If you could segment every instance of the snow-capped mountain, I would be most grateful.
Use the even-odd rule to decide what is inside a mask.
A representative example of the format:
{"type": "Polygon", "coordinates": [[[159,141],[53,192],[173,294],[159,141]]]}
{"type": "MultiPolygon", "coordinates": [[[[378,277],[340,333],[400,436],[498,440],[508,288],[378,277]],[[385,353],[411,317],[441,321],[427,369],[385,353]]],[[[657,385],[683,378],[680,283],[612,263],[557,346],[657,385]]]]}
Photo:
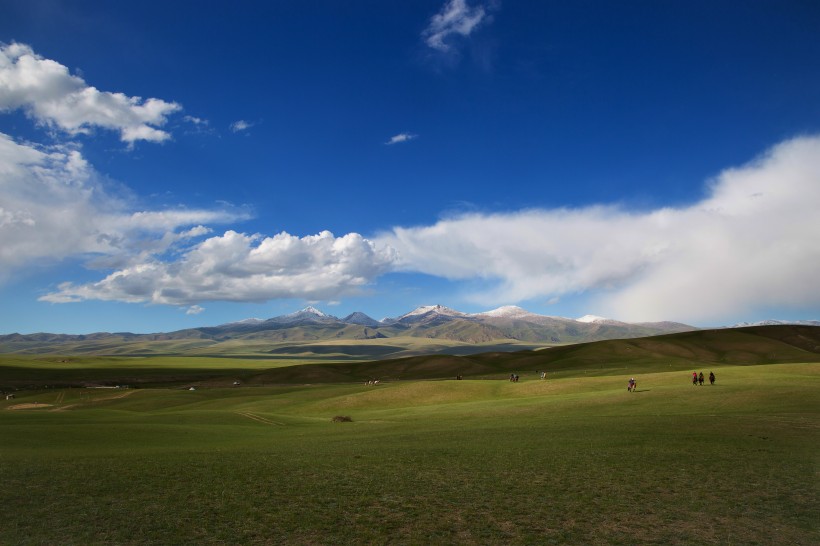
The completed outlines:
{"type": "Polygon", "coordinates": [[[381,321],[383,325],[395,325],[432,324],[434,323],[439,324],[457,319],[466,320],[470,319],[469,315],[442,305],[433,305],[429,306],[421,306],[407,313],[396,318],[388,319],[381,321]]]}
{"type": "Polygon", "coordinates": [[[301,310],[286,316],[291,316],[310,315],[314,315],[318,317],[327,317],[331,316],[324,313],[312,306],[308,306],[301,310]]]}
{"type": "Polygon", "coordinates": [[[743,322],[733,325],[732,327],[766,326],[777,325],[795,325],[816,326],[820,326],[820,321],[816,320],[795,320],[791,321],[787,320],[765,320],[751,323],[749,322],[743,322]]]}
{"type": "Polygon", "coordinates": [[[447,316],[456,316],[461,317],[468,316],[467,314],[447,307],[442,305],[433,305],[429,306],[421,306],[397,318],[399,320],[415,316],[419,316],[426,315],[430,313],[447,316]]]}
{"type": "Polygon", "coordinates": [[[695,329],[690,326],[674,322],[629,324],[593,315],[587,315],[578,319],[539,315],[517,306],[504,306],[485,312],[469,314],[438,304],[419,307],[398,317],[377,321],[362,312],[354,312],[343,319],[327,314],[311,306],[296,312],[272,318],[261,322],[251,321],[242,321],[220,328],[262,332],[266,330],[318,325],[325,329],[332,328],[339,330],[338,336],[359,335],[363,338],[370,338],[378,333],[379,337],[408,336],[443,338],[471,342],[489,341],[495,339],[511,339],[519,341],[544,342],[564,342],[652,335],[695,329]],[[360,334],[342,333],[343,329],[353,327],[366,327],[360,334]]]}
{"type": "Polygon", "coordinates": [[[606,318],[594,315],[588,314],[575,320],[579,322],[590,323],[599,322],[603,322],[607,320],[606,318]]]}
{"type": "MultiPolygon", "coordinates": [[[[341,319],[310,306],[292,313],[266,319],[251,318],[213,327],[202,327],[157,334],[100,333],[83,336],[56,336],[52,342],[63,342],[75,339],[105,339],[114,336],[155,340],[188,339],[212,339],[216,341],[253,339],[256,344],[263,340],[273,343],[291,342],[298,343],[335,339],[362,340],[397,337],[421,337],[476,344],[503,340],[536,344],[571,343],[609,339],[642,337],[698,329],[687,325],[673,322],[627,323],[589,314],[578,319],[539,315],[517,306],[505,306],[479,313],[465,313],[439,304],[419,307],[399,317],[377,321],[362,312],[355,312],[341,319]]],[[[820,326],[820,321],[766,321],[754,325],[800,324],[810,326],[820,326]]],[[[15,340],[39,342],[40,338],[16,335],[15,340]]],[[[736,326],[750,326],[753,324],[743,323],[736,326]]]]}
{"type": "Polygon", "coordinates": [[[294,324],[315,322],[324,323],[341,321],[336,317],[323,313],[314,307],[310,306],[296,312],[268,319],[263,323],[278,324],[294,324]]]}
{"type": "MultiPolygon", "coordinates": [[[[574,343],[611,339],[643,337],[698,329],[689,325],[673,322],[627,323],[589,314],[576,319],[535,314],[517,306],[505,306],[479,313],[468,314],[442,305],[430,305],[417,308],[399,317],[377,321],[362,312],[355,312],[341,319],[311,306],[292,313],[266,319],[251,318],[217,326],[206,326],[156,334],[100,333],[81,335],[53,334],[12,334],[0,337],[0,343],[11,343],[28,350],[35,346],[76,342],[101,342],[110,345],[112,339],[133,341],[210,340],[214,342],[252,340],[254,344],[267,342],[273,344],[292,343],[296,344],[330,340],[366,340],[410,337],[440,339],[461,343],[476,344],[492,342],[541,344],[574,343]]],[[[797,321],[772,320],[753,323],[740,323],[734,327],[792,325],[818,328],[820,321],[801,320],[797,321]]]]}
{"type": "Polygon", "coordinates": [[[540,316],[530,312],[520,307],[512,305],[504,306],[485,312],[472,314],[471,316],[477,317],[512,318],[522,318],[540,316]]]}
{"type": "Polygon", "coordinates": [[[618,325],[629,324],[623,322],[594,315],[589,314],[574,320],[578,322],[589,324],[601,324],[618,325]]]}

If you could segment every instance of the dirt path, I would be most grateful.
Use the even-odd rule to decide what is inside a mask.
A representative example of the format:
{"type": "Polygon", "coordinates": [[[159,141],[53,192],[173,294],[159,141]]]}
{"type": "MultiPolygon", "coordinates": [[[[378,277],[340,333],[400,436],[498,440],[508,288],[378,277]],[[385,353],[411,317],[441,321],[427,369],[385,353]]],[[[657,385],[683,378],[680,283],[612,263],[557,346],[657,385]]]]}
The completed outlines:
{"type": "Polygon", "coordinates": [[[88,400],[66,405],[50,410],[56,412],[63,411],[81,406],[124,398],[138,392],[135,390],[125,390],[112,395],[88,400]]]}
{"type": "Polygon", "coordinates": [[[96,399],[94,400],[95,402],[100,401],[104,401],[124,398],[133,394],[137,391],[135,390],[125,390],[119,393],[108,397],[96,399]]]}
{"type": "Polygon", "coordinates": [[[276,422],[260,416],[253,414],[249,412],[242,412],[236,411],[235,414],[242,416],[247,418],[264,424],[273,425],[284,426],[284,423],[276,422]]]}
{"type": "Polygon", "coordinates": [[[25,403],[17,404],[10,406],[5,409],[9,410],[19,410],[40,409],[54,406],[51,404],[44,404],[35,402],[33,403],[25,403]]]}

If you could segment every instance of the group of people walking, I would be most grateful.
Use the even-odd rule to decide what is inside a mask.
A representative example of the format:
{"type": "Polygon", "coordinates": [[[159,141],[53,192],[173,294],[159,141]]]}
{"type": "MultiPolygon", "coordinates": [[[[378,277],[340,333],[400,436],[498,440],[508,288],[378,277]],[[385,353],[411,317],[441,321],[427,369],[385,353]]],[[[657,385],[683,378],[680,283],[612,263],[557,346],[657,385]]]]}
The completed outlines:
{"type": "MultiPolygon", "coordinates": [[[[703,385],[706,378],[702,372],[692,372],[692,384],[698,386],[703,385]]],[[[628,380],[628,392],[635,392],[637,387],[636,379],[633,377],[628,380]]],[[[716,378],[714,373],[710,372],[708,378],[711,385],[714,385],[716,378]]]]}
{"type": "MultiPolygon", "coordinates": [[[[692,385],[703,386],[705,379],[703,372],[698,373],[693,371],[692,376],[692,385]]],[[[712,386],[715,382],[715,376],[713,372],[710,372],[709,377],[709,381],[712,386]]]]}

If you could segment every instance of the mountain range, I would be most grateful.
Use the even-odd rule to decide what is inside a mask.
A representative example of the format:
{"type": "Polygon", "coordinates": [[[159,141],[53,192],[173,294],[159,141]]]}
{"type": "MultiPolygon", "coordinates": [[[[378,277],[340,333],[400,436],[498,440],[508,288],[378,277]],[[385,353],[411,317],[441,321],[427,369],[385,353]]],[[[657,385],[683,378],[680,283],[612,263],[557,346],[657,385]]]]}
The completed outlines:
{"type": "MultiPolygon", "coordinates": [[[[628,323],[591,315],[576,319],[539,315],[515,306],[506,306],[480,313],[465,313],[440,305],[418,307],[396,318],[374,319],[363,312],[355,312],[342,318],[327,314],[311,306],[293,313],[266,319],[252,318],[220,325],[192,328],[169,332],[144,334],[126,333],[97,333],[81,335],[45,333],[0,335],[0,353],[31,353],[44,352],[59,353],[150,354],[194,353],[201,354],[297,354],[309,345],[325,344],[325,351],[333,342],[337,351],[341,345],[369,343],[371,352],[382,346],[386,354],[394,350],[398,341],[416,339],[415,346],[426,342],[432,351],[441,351],[444,345],[459,345],[465,353],[489,344],[509,350],[548,345],[575,343],[613,339],[634,338],[697,330],[694,326],[673,322],[628,323]]],[[[809,325],[820,325],[818,321],[802,321],[809,325]]]]}
{"type": "Polygon", "coordinates": [[[539,315],[515,306],[507,306],[481,313],[468,314],[440,305],[420,307],[396,318],[374,319],[362,312],[355,312],[342,318],[327,314],[313,307],[308,307],[296,312],[267,319],[254,318],[213,326],[192,328],[164,333],[141,334],[125,333],[98,333],[79,335],[40,333],[34,334],[12,334],[0,336],[0,345],[6,346],[10,343],[43,343],[111,341],[207,340],[223,342],[230,340],[267,341],[272,343],[291,342],[313,342],[325,340],[360,340],[403,337],[438,339],[467,343],[484,343],[499,340],[506,340],[539,344],[551,344],[638,337],[697,329],[689,325],[673,322],[627,323],[589,315],[576,320],[567,318],[539,315]]]}

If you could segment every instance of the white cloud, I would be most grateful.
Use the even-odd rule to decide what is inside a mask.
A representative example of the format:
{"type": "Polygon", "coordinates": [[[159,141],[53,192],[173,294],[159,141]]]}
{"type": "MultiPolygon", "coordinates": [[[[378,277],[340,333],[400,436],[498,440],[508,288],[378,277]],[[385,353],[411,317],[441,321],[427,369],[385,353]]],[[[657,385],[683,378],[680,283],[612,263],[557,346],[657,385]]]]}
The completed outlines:
{"type": "Polygon", "coordinates": [[[448,0],[442,8],[440,12],[432,17],[426,29],[422,32],[422,36],[427,46],[440,52],[446,53],[452,50],[453,37],[458,36],[465,37],[469,35],[487,20],[487,13],[483,6],[471,7],[467,5],[466,0],[448,0]]]}
{"type": "Polygon", "coordinates": [[[205,119],[194,116],[186,115],[183,119],[187,122],[194,124],[196,126],[205,126],[209,125],[209,120],[205,119]]]}
{"type": "Polygon", "coordinates": [[[38,146],[16,142],[7,135],[0,133],[0,283],[7,280],[27,267],[37,264],[53,264],[70,257],[84,256],[92,259],[91,265],[109,267],[113,264],[123,264],[144,256],[163,252],[187,240],[204,235],[208,230],[203,224],[233,221],[247,218],[246,214],[229,210],[174,209],[164,210],[135,210],[131,197],[112,191],[110,183],[103,183],[76,146],[38,146]]]}
{"type": "Polygon", "coordinates": [[[244,120],[240,120],[233,122],[230,126],[230,130],[235,133],[245,131],[249,129],[255,125],[255,123],[248,122],[244,120]]]}
{"type": "Polygon", "coordinates": [[[418,135],[407,133],[400,133],[390,138],[385,144],[387,145],[391,145],[399,143],[407,142],[414,139],[418,138],[418,135]]]}
{"type": "Polygon", "coordinates": [[[280,298],[297,298],[325,300],[356,292],[392,267],[396,257],[392,248],[382,248],[354,233],[336,238],[328,231],[301,238],[284,233],[269,237],[227,231],[223,235],[209,238],[192,247],[175,262],[165,262],[153,257],[113,272],[101,281],[80,285],[63,283],[57,292],[43,296],[41,300],[61,303],[95,299],[177,305],[189,305],[204,301],[260,302],[280,298]]]}
{"type": "Polygon", "coordinates": [[[195,315],[199,314],[205,310],[206,309],[198,305],[193,305],[187,309],[186,312],[187,315],[195,315]]]}
{"type": "Polygon", "coordinates": [[[691,206],[632,213],[619,207],[598,206],[576,209],[534,210],[505,214],[467,214],[424,227],[396,228],[375,240],[399,250],[400,268],[458,280],[483,279],[497,283],[492,293],[473,294],[474,300],[491,305],[590,291],[597,300],[599,311],[626,320],[650,320],[671,319],[703,322],[775,306],[812,310],[820,308],[820,143],[820,137],[804,137],[781,143],[756,161],[740,168],[726,170],[712,181],[708,197],[691,206]]]}
{"type": "Polygon", "coordinates": [[[184,129],[186,134],[212,135],[216,135],[217,131],[211,126],[210,120],[194,116],[186,115],[181,119],[188,124],[184,129]]]}
{"type": "Polygon", "coordinates": [[[159,128],[165,124],[169,115],[181,110],[181,105],[153,98],[130,97],[121,93],[104,92],[86,84],[82,78],[70,74],[68,68],[58,62],[44,58],[37,54],[27,45],[14,43],[0,46],[0,110],[22,109],[39,123],[60,129],[72,135],[89,133],[94,126],[119,131],[121,140],[130,144],[140,140],[159,142],[169,139],[171,134],[159,128]]]}

